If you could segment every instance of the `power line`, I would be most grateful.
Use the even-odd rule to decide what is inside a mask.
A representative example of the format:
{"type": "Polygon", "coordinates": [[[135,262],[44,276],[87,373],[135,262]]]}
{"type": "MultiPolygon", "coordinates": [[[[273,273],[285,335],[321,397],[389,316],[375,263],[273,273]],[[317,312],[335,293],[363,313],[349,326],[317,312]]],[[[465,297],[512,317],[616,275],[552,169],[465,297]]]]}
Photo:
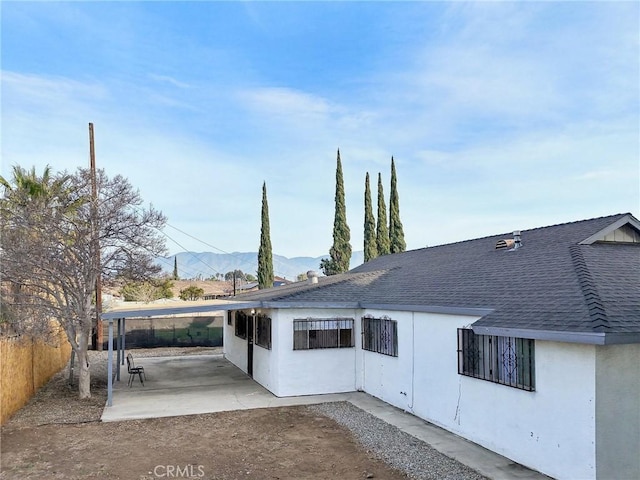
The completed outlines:
{"type": "MultiPolygon", "coordinates": [[[[156,227],[153,227],[157,230],[163,235],[180,247],[185,253],[189,253],[195,258],[206,266],[214,272],[218,274],[222,275],[222,272],[220,272],[200,258],[194,255],[193,252],[188,251],[185,247],[161,229],[156,227]]],[[[166,223],[166,225],[171,227],[190,237],[203,243],[206,243],[188,234],[173,226],[166,223]]],[[[144,210],[136,205],[133,205],[133,208],[139,212],[144,212],[144,210]]],[[[168,265],[170,264],[168,260],[164,257],[158,257],[168,265]]],[[[192,273],[178,267],[178,270],[184,273],[192,273]]],[[[211,245],[208,245],[213,248],[217,248],[211,245]]],[[[223,250],[217,249],[221,251],[223,250]]]]}
{"type": "MultiPolygon", "coordinates": [[[[225,254],[233,256],[239,258],[238,256],[233,253],[227,252],[221,249],[190,234],[168,223],[166,225],[191,238],[209,247],[219,251],[225,254]]],[[[182,245],[178,244],[185,252],[190,253],[182,245]]],[[[284,278],[286,276],[281,272],[276,272],[284,278]]],[[[273,260],[280,261],[275,259],[273,260]]],[[[168,239],[169,238],[167,234],[168,239]]],[[[220,273],[222,272],[217,272],[220,273]]]]}
{"type": "MultiPolygon", "coordinates": [[[[225,254],[232,255],[236,256],[232,253],[227,252],[204,241],[168,223],[166,223],[166,225],[191,238],[201,243],[221,252],[225,254]]],[[[183,247],[181,246],[181,248],[185,248],[183,247]]]]}
{"type": "Polygon", "coordinates": [[[159,231],[169,239],[175,243],[187,253],[191,253],[195,258],[209,268],[216,273],[221,274],[223,273],[221,272],[220,272],[210,265],[208,264],[198,256],[193,255],[193,253],[186,250],[186,248],[162,230],[158,229],[159,231]]]}
{"type": "MultiPolygon", "coordinates": [[[[179,228],[172,225],[167,222],[165,225],[172,228],[177,231],[188,237],[201,243],[222,253],[240,259],[235,253],[228,252],[213,245],[190,234],[179,228]]],[[[223,273],[216,270],[216,269],[209,265],[200,258],[195,256],[193,252],[191,252],[161,229],[157,229],[165,236],[172,241],[182,249],[184,253],[188,253],[195,257],[199,261],[215,272],[221,274],[223,273]]],[[[276,272],[280,277],[286,278],[282,272],[278,271],[276,272]]],[[[137,206],[136,209],[140,210],[137,206]]],[[[280,260],[274,259],[276,261],[280,260]]]]}

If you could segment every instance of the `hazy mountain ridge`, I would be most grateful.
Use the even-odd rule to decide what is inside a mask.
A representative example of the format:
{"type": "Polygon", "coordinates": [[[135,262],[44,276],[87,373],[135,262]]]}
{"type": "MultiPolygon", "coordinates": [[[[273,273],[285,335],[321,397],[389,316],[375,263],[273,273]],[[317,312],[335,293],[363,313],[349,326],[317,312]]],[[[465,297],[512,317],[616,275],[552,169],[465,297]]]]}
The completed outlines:
{"type": "MultiPolygon", "coordinates": [[[[179,278],[183,279],[200,278],[204,279],[216,276],[216,272],[222,274],[238,269],[256,276],[258,265],[257,252],[235,252],[228,254],[223,254],[211,252],[182,252],[175,255],[157,258],[157,262],[161,267],[163,272],[172,275],[174,267],[174,258],[177,258],[179,278]]],[[[320,261],[324,258],[328,258],[328,255],[317,257],[299,257],[289,258],[274,254],[273,261],[274,275],[294,281],[299,274],[312,270],[322,274],[320,267],[320,261]]],[[[353,268],[363,263],[363,251],[353,252],[350,265],[353,268]]]]}

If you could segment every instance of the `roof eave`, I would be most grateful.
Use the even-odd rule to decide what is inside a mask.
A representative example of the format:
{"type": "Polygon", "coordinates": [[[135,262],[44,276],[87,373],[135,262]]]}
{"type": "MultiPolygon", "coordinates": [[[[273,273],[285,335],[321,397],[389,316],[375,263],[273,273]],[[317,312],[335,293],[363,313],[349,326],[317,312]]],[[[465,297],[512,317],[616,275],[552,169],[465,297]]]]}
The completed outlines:
{"type": "Polygon", "coordinates": [[[360,308],[359,302],[321,302],[301,301],[265,301],[261,302],[261,308],[285,309],[308,308],[344,309],[355,309],[360,308]]]}
{"type": "Polygon", "coordinates": [[[432,305],[388,304],[384,304],[363,302],[328,302],[306,301],[279,301],[256,301],[251,303],[247,303],[234,305],[233,309],[238,309],[252,307],[279,309],[314,308],[339,309],[369,309],[393,311],[418,312],[481,317],[494,311],[488,308],[444,306],[432,305]]]}
{"type": "Polygon", "coordinates": [[[369,303],[365,302],[361,304],[361,308],[366,309],[371,309],[397,311],[401,311],[429,313],[482,317],[494,311],[494,309],[474,307],[461,307],[449,306],[427,305],[399,304],[387,304],[369,303]]]}
{"type": "Polygon", "coordinates": [[[217,303],[213,304],[192,306],[177,306],[153,308],[148,308],[125,310],[117,310],[105,312],[100,315],[101,319],[109,321],[116,319],[129,318],[141,318],[183,314],[200,313],[218,311],[229,310],[230,303],[217,303]]]}
{"type": "Polygon", "coordinates": [[[584,240],[578,243],[580,245],[590,245],[599,240],[608,234],[616,230],[624,225],[628,223],[638,230],[640,230],[640,223],[632,214],[627,213],[616,221],[605,228],[600,230],[584,240]]]}
{"type": "Polygon", "coordinates": [[[472,325],[472,330],[477,334],[515,337],[540,340],[599,345],[628,344],[640,343],[640,332],[591,332],[569,331],[539,330],[533,329],[511,328],[472,325]]]}

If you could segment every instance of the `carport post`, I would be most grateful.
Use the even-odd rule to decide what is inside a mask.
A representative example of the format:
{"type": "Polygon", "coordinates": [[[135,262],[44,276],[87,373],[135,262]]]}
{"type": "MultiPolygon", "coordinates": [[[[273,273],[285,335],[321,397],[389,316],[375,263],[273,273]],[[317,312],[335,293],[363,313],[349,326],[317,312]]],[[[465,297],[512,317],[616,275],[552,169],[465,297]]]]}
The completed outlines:
{"type": "Polygon", "coordinates": [[[113,357],[113,319],[109,319],[108,338],[108,393],[107,406],[112,406],[113,386],[113,367],[112,363],[113,357]]]}
{"type": "Polygon", "coordinates": [[[120,382],[120,372],[121,350],[121,327],[122,319],[118,318],[117,331],[117,359],[116,380],[120,382]]]}
{"type": "Polygon", "coordinates": [[[126,317],[121,320],[123,321],[122,326],[122,358],[121,363],[124,367],[125,354],[126,348],[125,349],[126,333],[126,317]]]}

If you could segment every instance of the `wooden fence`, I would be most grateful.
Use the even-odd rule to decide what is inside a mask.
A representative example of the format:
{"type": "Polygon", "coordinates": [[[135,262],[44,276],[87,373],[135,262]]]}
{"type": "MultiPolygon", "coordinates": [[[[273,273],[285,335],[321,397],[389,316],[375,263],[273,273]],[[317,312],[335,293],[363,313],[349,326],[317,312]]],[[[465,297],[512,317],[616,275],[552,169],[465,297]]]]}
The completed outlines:
{"type": "Polygon", "coordinates": [[[65,367],[70,357],[71,348],[64,331],[60,330],[56,347],[35,339],[20,337],[0,337],[0,424],[4,424],[9,417],[26,404],[31,397],[56,373],[65,367]]]}

